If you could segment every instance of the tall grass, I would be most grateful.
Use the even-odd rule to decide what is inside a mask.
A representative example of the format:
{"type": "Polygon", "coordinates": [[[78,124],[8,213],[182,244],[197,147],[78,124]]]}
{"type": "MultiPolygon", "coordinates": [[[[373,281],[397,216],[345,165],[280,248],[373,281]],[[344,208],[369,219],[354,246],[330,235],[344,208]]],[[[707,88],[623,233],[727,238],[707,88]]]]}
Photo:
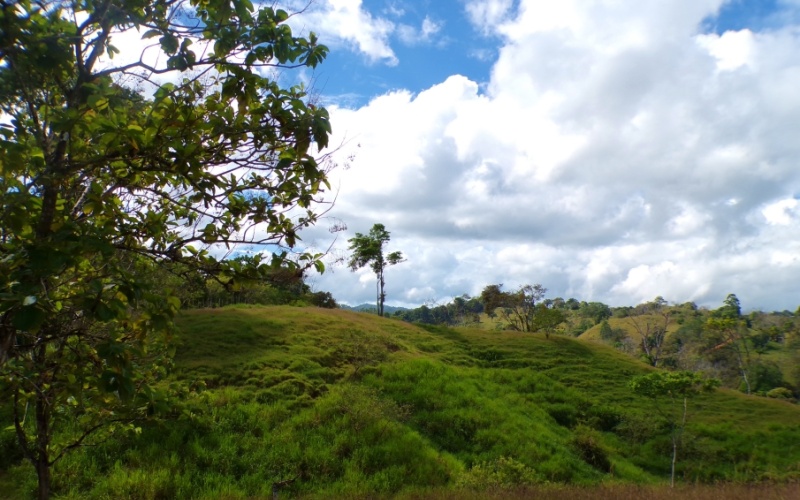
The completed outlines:
{"type": "MultiPolygon", "coordinates": [[[[173,378],[188,388],[170,419],[146,425],[140,435],[126,435],[69,456],[56,466],[54,491],[63,498],[271,498],[274,484],[282,497],[379,498],[403,495],[407,498],[517,498],[535,494],[548,498],[658,498],[669,471],[669,432],[653,413],[648,401],[635,397],[627,388],[628,379],[651,369],[607,347],[569,339],[508,332],[416,326],[375,316],[336,310],[280,307],[188,311],[179,318],[182,331],[173,378]]],[[[789,481],[800,479],[800,411],[796,405],[724,391],[697,400],[679,459],[678,475],[684,482],[789,481]]],[[[12,457],[0,462],[0,497],[27,498],[36,488],[32,468],[12,457]]],[[[680,489],[681,495],[693,492],[740,494],[746,486],[680,489]]],[[[783,485],[767,491],[797,491],[783,485]]],[[[9,448],[5,433],[0,444],[9,448]]]]}

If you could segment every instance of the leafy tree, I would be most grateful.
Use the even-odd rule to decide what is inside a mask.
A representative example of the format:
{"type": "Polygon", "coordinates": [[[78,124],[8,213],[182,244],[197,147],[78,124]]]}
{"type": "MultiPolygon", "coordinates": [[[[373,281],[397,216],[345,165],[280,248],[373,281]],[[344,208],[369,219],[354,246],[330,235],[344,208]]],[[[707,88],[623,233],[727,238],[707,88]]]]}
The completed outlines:
{"type": "MultiPolygon", "coordinates": [[[[328,53],[313,35],[295,38],[287,24],[288,13],[268,7],[255,9],[249,0],[116,0],[40,2],[21,0],[0,3],[0,113],[6,118],[0,126],[0,395],[9,406],[20,449],[38,473],[38,498],[49,497],[51,466],[69,450],[89,443],[93,436],[125,427],[167,405],[151,383],[166,370],[171,319],[181,304],[170,289],[159,287],[153,270],[172,260],[211,276],[225,274],[224,286],[235,291],[239,277],[253,278],[286,263],[285,250],[296,245],[299,230],[318,220],[315,197],[327,187],[326,164],[313,156],[327,145],[330,126],[326,109],[310,104],[302,86],[283,88],[269,73],[272,68],[315,67],[328,53]],[[239,243],[268,245],[276,251],[273,261],[244,264],[223,260],[228,248],[239,243]],[[136,59],[119,63],[114,42],[118,34],[135,29],[153,43],[136,59]],[[67,420],[79,432],[71,437],[57,432],[67,420]]],[[[316,255],[302,254],[292,266],[322,266],[316,255]]]]}
{"type": "Polygon", "coordinates": [[[446,306],[453,311],[450,315],[454,319],[453,323],[457,325],[465,326],[469,324],[480,322],[479,314],[483,311],[483,304],[478,298],[474,298],[465,293],[462,296],[454,298],[452,302],[446,306]]]}
{"type": "Polygon", "coordinates": [[[723,318],[733,319],[737,319],[741,317],[741,305],[738,297],[734,294],[728,294],[726,298],[723,302],[723,306],[715,311],[715,316],[723,318]]]}
{"type": "Polygon", "coordinates": [[[619,328],[612,328],[607,320],[603,320],[600,325],[600,330],[599,334],[601,339],[612,344],[616,344],[623,341],[628,337],[625,331],[619,328]]]}
{"type": "Polygon", "coordinates": [[[753,363],[750,369],[750,378],[753,392],[762,395],[766,395],[770,390],[781,387],[787,387],[787,383],[779,366],[773,362],[760,360],[753,363]]]}
{"type": "Polygon", "coordinates": [[[667,329],[670,323],[671,313],[665,300],[659,296],[651,302],[641,304],[635,308],[635,314],[629,315],[629,320],[640,337],[640,348],[645,359],[654,367],[658,366],[666,338],[667,329]]]}
{"type": "Polygon", "coordinates": [[[388,266],[395,265],[404,261],[401,251],[396,251],[384,255],[384,246],[390,241],[390,234],[382,224],[375,224],[367,235],[356,233],[355,237],[349,239],[349,249],[352,253],[349,263],[350,270],[355,271],[369,264],[377,278],[377,297],[376,302],[379,316],[384,316],[385,288],[385,271],[388,266]]]}
{"type": "Polygon", "coordinates": [[[534,320],[537,305],[544,298],[546,290],[541,284],[534,285],[524,285],[514,292],[505,292],[501,290],[502,285],[490,285],[484,288],[481,297],[485,311],[491,316],[498,307],[502,319],[508,322],[508,326],[513,330],[528,332],[534,331],[534,320]]]}
{"type": "Polygon", "coordinates": [[[556,332],[558,326],[566,321],[566,316],[562,310],[554,307],[548,307],[546,303],[541,303],[536,306],[531,327],[533,332],[543,331],[548,339],[550,334],[556,332]]]}
{"type": "Polygon", "coordinates": [[[674,487],[675,471],[678,451],[688,418],[688,401],[704,392],[709,392],[719,385],[719,381],[715,379],[704,379],[700,374],[688,371],[670,372],[657,371],[633,378],[628,386],[637,394],[650,398],[657,413],[669,425],[672,450],[670,484],[674,487]]]}
{"type": "Polygon", "coordinates": [[[493,285],[488,285],[481,291],[480,299],[486,312],[490,318],[494,318],[496,315],[495,310],[503,305],[506,299],[505,292],[502,291],[502,284],[491,284],[493,285]]]}
{"type": "Polygon", "coordinates": [[[747,394],[751,394],[752,389],[749,375],[751,360],[746,328],[742,321],[728,317],[710,317],[706,323],[706,342],[709,347],[706,352],[709,358],[719,360],[721,356],[730,355],[734,358],[737,369],[747,394]]]}
{"type": "Polygon", "coordinates": [[[598,302],[580,302],[579,313],[582,317],[593,319],[595,325],[600,323],[612,316],[612,311],[608,305],[598,302]]]}

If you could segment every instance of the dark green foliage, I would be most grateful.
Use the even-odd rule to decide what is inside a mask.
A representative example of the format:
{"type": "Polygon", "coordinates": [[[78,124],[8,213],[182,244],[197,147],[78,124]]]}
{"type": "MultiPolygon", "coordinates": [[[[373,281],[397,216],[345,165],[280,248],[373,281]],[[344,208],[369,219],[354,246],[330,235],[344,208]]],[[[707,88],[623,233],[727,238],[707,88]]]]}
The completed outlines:
{"type": "Polygon", "coordinates": [[[764,395],[771,390],[780,387],[786,387],[787,383],[784,378],[783,374],[777,364],[767,361],[757,361],[751,365],[749,374],[750,378],[751,388],[754,393],[764,395]]]}
{"type": "MultiPolygon", "coordinates": [[[[280,268],[324,268],[319,255],[299,252],[293,260],[286,253],[297,245],[299,231],[317,222],[317,196],[328,187],[328,165],[314,157],[326,147],[331,129],[327,110],[311,103],[302,85],[283,88],[288,78],[264,69],[315,68],[329,52],[311,31],[304,37],[293,36],[286,11],[244,0],[111,0],[76,2],[19,0],[0,4],[0,291],[0,393],[13,414],[0,423],[4,433],[11,422],[22,452],[38,473],[38,498],[50,497],[51,469],[68,451],[94,445],[121,431],[137,432],[139,422],[170,409],[169,386],[160,382],[169,367],[172,321],[181,304],[175,287],[161,287],[160,272],[197,272],[205,279],[215,277],[228,293],[239,293],[241,284],[280,268]],[[254,257],[249,263],[219,257],[239,243],[274,249],[273,258],[254,257]],[[128,61],[113,59],[126,35],[151,41],[128,61]]],[[[197,275],[185,282],[195,289],[197,275]]]]}
{"type": "Polygon", "coordinates": [[[600,338],[605,341],[613,345],[624,340],[627,336],[624,330],[617,328],[612,328],[609,324],[607,320],[603,320],[600,324],[600,338]]]}
{"type": "Polygon", "coordinates": [[[607,305],[599,302],[581,302],[578,312],[582,316],[591,319],[596,325],[606,320],[612,316],[611,308],[607,305]]]}

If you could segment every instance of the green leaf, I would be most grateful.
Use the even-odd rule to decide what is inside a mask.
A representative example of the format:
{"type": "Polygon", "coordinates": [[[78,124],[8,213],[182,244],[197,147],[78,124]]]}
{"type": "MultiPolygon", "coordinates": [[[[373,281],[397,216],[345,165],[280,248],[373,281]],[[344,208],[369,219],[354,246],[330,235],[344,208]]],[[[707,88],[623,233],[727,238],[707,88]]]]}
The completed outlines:
{"type": "Polygon", "coordinates": [[[14,315],[12,322],[13,325],[16,329],[24,331],[37,332],[46,320],[47,316],[44,311],[35,306],[29,306],[21,309],[14,315]]]}
{"type": "Polygon", "coordinates": [[[159,39],[163,50],[168,54],[174,54],[177,52],[179,45],[179,39],[171,34],[165,34],[159,39]]]}
{"type": "Polygon", "coordinates": [[[141,38],[144,39],[148,39],[153,38],[157,36],[162,35],[162,32],[158,30],[154,29],[150,29],[143,34],[141,38]]]}
{"type": "Polygon", "coordinates": [[[87,104],[93,109],[98,110],[102,110],[108,108],[108,100],[105,96],[95,94],[88,97],[87,100],[87,104]]]}

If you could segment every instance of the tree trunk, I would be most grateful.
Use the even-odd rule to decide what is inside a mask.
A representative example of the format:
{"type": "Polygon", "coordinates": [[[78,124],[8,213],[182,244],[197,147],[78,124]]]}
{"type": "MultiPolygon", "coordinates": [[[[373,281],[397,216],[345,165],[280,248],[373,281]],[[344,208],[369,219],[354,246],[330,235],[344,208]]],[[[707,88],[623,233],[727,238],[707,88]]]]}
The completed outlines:
{"type": "Polygon", "coordinates": [[[378,305],[378,315],[382,318],[384,315],[384,305],[385,295],[384,290],[385,282],[383,274],[383,270],[381,270],[379,277],[379,282],[378,305]]]}
{"type": "Polygon", "coordinates": [[[673,451],[671,465],[671,469],[670,488],[674,488],[675,471],[677,455],[677,437],[674,433],[672,439],[673,451]]]}
{"type": "Polygon", "coordinates": [[[744,369],[741,370],[742,377],[744,381],[746,386],[746,390],[748,395],[751,394],[751,388],[747,375],[747,371],[744,369]]]}
{"type": "Polygon", "coordinates": [[[37,498],[40,500],[48,500],[50,496],[50,485],[51,481],[50,472],[50,468],[47,455],[44,458],[40,458],[35,464],[38,480],[38,494],[37,498]]]}
{"type": "Polygon", "coordinates": [[[737,356],[737,360],[739,365],[740,373],[746,386],[746,392],[748,395],[751,394],[751,389],[747,374],[747,369],[738,346],[735,346],[735,351],[737,356]]]}
{"type": "MultiPolygon", "coordinates": [[[[46,381],[40,379],[38,390],[35,397],[35,418],[36,430],[35,449],[33,453],[34,463],[38,479],[38,500],[49,500],[51,481],[49,455],[50,433],[50,404],[49,400],[50,392],[46,387],[46,381]]],[[[36,347],[36,359],[39,366],[44,366],[46,357],[46,345],[42,344],[36,347]]]]}

